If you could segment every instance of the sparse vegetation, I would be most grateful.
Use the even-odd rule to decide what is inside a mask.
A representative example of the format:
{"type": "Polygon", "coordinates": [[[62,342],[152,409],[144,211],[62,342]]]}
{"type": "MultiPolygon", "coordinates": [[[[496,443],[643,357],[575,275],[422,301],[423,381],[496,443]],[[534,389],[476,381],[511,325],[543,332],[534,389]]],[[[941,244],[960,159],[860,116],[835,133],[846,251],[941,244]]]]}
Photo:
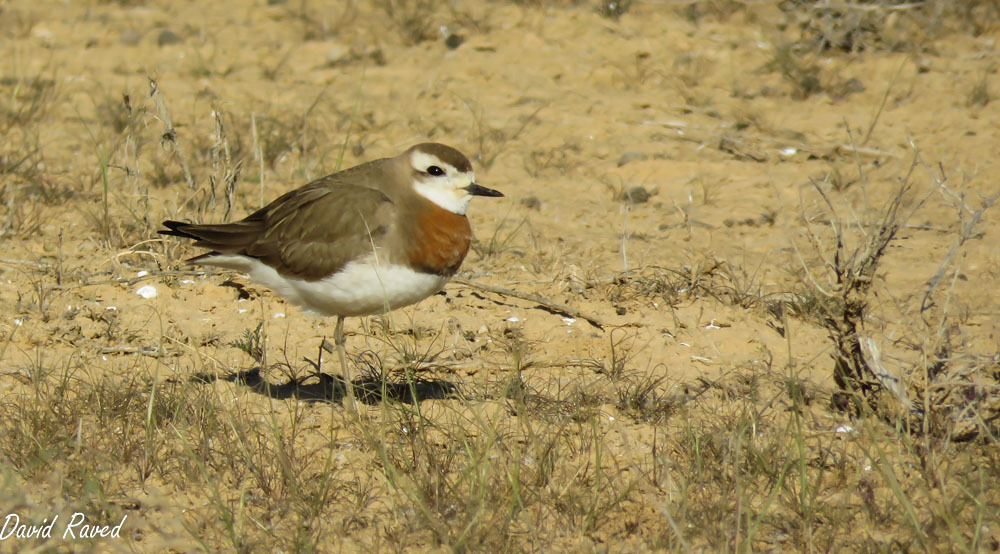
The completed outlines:
{"type": "Polygon", "coordinates": [[[330,8],[312,0],[272,1],[249,8],[153,0],[136,13],[132,2],[0,5],[0,246],[0,510],[33,525],[81,512],[98,525],[125,523],[120,538],[6,538],[11,550],[340,551],[994,551],[1000,548],[1000,382],[996,181],[993,44],[1000,19],[995,1],[847,2],[701,0],[674,6],[652,2],[355,0],[330,8]],[[181,265],[195,250],[155,234],[161,220],[231,221],[296,185],[424,139],[452,143],[473,155],[479,181],[509,198],[468,212],[477,236],[457,283],[411,309],[349,322],[347,347],[361,401],[356,415],[342,409],[344,384],[323,345],[332,328],[230,273],[201,273],[181,265]]]}

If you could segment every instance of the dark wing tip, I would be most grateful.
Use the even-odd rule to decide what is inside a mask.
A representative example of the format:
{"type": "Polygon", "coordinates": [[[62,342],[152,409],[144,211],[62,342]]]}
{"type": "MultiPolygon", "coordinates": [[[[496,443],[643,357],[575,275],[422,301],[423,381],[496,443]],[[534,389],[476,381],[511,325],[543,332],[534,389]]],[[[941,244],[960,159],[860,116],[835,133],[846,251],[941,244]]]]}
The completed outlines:
{"type": "Polygon", "coordinates": [[[159,234],[169,236],[175,236],[185,238],[197,239],[198,237],[182,229],[192,224],[188,223],[170,220],[166,220],[161,224],[167,229],[161,229],[156,232],[159,234]]]}

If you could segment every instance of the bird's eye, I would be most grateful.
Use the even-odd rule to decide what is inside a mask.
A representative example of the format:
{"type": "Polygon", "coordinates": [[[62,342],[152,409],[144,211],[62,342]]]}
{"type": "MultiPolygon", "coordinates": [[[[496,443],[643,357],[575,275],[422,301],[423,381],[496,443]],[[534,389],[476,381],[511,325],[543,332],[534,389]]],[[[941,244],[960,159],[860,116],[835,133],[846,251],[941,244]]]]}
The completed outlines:
{"type": "Polygon", "coordinates": [[[426,171],[429,175],[434,176],[441,176],[445,174],[444,170],[438,166],[431,165],[433,166],[428,167],[426,171]]]}

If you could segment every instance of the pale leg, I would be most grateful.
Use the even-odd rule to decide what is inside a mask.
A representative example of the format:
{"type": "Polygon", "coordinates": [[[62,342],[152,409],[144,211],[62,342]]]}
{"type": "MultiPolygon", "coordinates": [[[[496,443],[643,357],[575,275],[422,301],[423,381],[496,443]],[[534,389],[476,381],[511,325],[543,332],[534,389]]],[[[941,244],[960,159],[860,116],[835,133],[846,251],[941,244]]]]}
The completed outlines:
{"type": "Polygon", "coordinates": [[[349,410],[354,411],[356,410],[353,385],[346,356],[346,339],[344,335],[344,317],[338,315],[334,335],[334,340],[341,365],[342,375],[345,385],[345,391],[344,404],[349,410]]]}

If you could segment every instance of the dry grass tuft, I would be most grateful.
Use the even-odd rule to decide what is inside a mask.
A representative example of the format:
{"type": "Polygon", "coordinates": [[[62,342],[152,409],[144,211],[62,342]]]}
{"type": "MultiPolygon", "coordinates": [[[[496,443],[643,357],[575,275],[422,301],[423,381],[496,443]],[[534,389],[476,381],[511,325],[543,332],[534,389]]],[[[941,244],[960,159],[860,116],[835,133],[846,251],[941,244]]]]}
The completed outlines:
{"type": "Polygon", "coordinates": [[[444,4],[427,0],[357,0],[330,7],[299,0],[256,5],[249,13],[178,3],[60,5],[60,19],[30,5],[0,6],[0,50],[11,62],[0,73],[0,507],[32,524],[81,511],[100,524],[127,521],[122,539],[19,539],[4,546],[18,550],[441,551],[992,551],[1000,547],[1000,374],[991,291],[997,283],[995,172],[982,141],[993,127],[990,76],[982,49],[997,20],[996,2],[760,2],[712,0],[665,8],[654,2],[515,1],[444,4]],[[342,409],[344,387],[322,345],[328,328],[236,276],[177,268],[194,250],[155,235],[163,218],[230,221],[295,185],[427,137],[467,148],[485,181],[509,194],[506,202],[469,210],[478,236],[459,280],[415,308],[351,322],[348,344],[362,402],[356,415],[342,409]],[[934,155],[962,171],[931,163],[900,131],[934,137],[934,155]],[[967,126],[959,134],[917,115],[930,105],[967,126]],[[176,18],[176,44],[150,40],[150,30],[176,18]],[[922,53],[918,64],[894,62],[897,50],[922,53]],[[950,102],[939,99],[957,77],[966,81],[950,102]],[[137,296],[139,286],[154,287],[156,297],[137,296]]]}

